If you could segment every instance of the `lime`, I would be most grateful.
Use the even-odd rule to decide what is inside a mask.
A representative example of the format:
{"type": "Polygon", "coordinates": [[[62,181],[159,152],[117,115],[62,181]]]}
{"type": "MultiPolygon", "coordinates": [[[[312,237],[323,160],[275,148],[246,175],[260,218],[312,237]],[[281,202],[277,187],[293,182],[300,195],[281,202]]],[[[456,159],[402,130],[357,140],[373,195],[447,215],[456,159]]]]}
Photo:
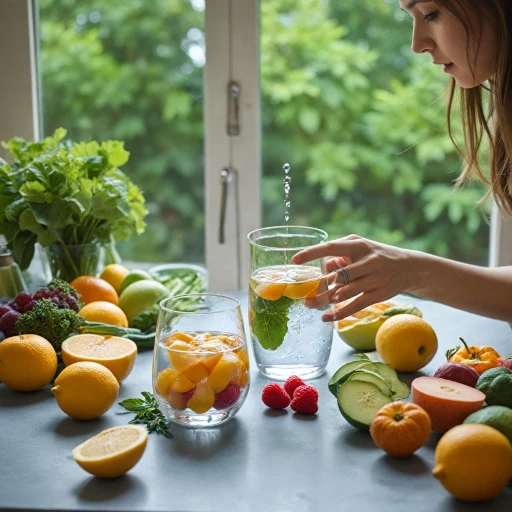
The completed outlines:
{"type": "Polygon", "coordinates": [[[512,371],[505,367],[496,367],[487,370],[480,376],[475,389],[477,389],[485,394],[486,398],[486,402],[489,406],[494,405],[502,405],[508,407],[512,407],[512,371]]]}
{"type": "Polygon", "coordinates": [[[512,445],[512,409],[504,406],[489,406],[473,413],[466,418],[463,423],[466,424],[484,424],[492,427],[496,429],[506,436],[512,445]]]}
{"type": "Polygon", "coordinates": [[[143,270],[133,270],[126,275],[122,281],[120,285],[119,293],[122,293],[129,285],[141,280],[154,280],[154,278],[147,272],[143,270]]]}
{"type": "Polygon", "coordinates": [[[119,307],[123,310],[127,317],[130,324],[136,315],[151,308],[157,300],[169,293],[168,289],[162,284],[154,280],[140,280],[129,285],[121,294],[119,298],[119,307]]]}

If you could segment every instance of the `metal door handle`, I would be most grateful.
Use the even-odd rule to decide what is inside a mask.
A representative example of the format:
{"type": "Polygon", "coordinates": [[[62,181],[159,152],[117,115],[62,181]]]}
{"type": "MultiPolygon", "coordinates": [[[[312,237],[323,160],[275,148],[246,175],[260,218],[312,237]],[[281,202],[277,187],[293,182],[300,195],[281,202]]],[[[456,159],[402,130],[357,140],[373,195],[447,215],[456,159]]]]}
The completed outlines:
{"type": "Polygon", "coordinates": [[[232,181],[232,177],[233,169],[227,167],[220,170],[221,190],[220,220],[219,231],[219,243],[224,245],[225,241],[225,225],[227,206],[228,191],[229,185],[232,181]]]}
{"type": "Polygon", "coordinates": [[[239,106],[239,101],[241,89],[239,84],[235,81],[231,81],[228,85],[228,109],[227,130],[227,134],[231,136],[235,136],[240,134],[239,106]]]}

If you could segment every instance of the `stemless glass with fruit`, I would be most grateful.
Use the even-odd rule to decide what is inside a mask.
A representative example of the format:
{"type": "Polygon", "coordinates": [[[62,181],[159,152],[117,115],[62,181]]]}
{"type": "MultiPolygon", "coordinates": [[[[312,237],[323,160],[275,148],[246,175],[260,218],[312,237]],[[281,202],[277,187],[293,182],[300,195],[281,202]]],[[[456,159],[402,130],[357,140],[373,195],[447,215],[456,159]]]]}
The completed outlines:
{"type": "Polygon", "coordinates": [[[234,298],[213,294],[191,294],[169,298],[160,303],[153,363],[153,384],[154,394],[162,412],[170,421],[187,427],[211,427],[225,422],[234,416],[243,404],[249,388],[249,361],[240,303],[234,298]]]}
{"type": "Polygon", "coordinates": [[[333,330],[332,323],[326,323],[321,320],[324,311],[305,308],[304,299],[326,290],[328,286],[324,259],[315,260],[304,265],[293,265],[290,260],[299,251],[327,240],[327,233],[319,229],[309,227],[284,226],[259,229],[249,233],[248,237],[251,247],[251,273],[249,291],[249,315],[251,336],[256,362],[261,373],[273,379],[284,380],[293,374],[306,379],[316,377],[324,373],[331,350],[333,330]]]}

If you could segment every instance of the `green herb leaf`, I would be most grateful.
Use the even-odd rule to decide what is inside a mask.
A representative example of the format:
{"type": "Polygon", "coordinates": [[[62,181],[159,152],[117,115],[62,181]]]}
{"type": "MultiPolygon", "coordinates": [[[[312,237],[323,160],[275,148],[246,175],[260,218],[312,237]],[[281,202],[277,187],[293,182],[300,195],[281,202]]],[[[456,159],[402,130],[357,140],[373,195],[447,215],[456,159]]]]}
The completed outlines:
{"type": "Polygon", "coordinates": [[[161,434],[167,437],[172,437],[172,434],[169,429],[168,421],[160,410],[154,397],[150,392],[141,392],[144,399],[136,398],[126,399],[118,404],[130,412],[135,412],[136,414],[134,418],[128,423],[137,424],[144,424],[148,430],[149,433],[154,432],[161,434]]]}
{"type": "Polygon", "coordinates": [[[281,346],[288,331],[289,309],[294,302],[294,300],[284,296],[275,301],[265,300],[259,297],[254,302],[253,310],[255,314],[252,320],[252,330],[258,339],[258,341],[263,348],[267,350],[276,350],[281,346]]]}

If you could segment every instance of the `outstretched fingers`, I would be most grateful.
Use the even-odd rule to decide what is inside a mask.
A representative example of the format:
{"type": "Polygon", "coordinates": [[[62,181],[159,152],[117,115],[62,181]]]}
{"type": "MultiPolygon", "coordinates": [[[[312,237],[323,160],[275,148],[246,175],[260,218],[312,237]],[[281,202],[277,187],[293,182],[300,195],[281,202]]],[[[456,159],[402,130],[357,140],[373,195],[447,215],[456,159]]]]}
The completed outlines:
{"type": "Polygon", "coordinates": [[[326,322],[339,321],[355,313],[380,301],[381,300],[378,289],[376,289],[369,291],[365,291],[347,304],[336,308],[333,308],[328,311],[322,316],[322,320],[326,322]]]}
{"type": "Polygon", "coordinates": [[[292,261],[293,264],[303,264],[318,259],[328,257],[343,257],[348,258],[351,260],[357,259],[362,253],[362,246],[359,240],[354,240],[346,238],[323,243],[306,249],[293,256],[292,261]]]}

